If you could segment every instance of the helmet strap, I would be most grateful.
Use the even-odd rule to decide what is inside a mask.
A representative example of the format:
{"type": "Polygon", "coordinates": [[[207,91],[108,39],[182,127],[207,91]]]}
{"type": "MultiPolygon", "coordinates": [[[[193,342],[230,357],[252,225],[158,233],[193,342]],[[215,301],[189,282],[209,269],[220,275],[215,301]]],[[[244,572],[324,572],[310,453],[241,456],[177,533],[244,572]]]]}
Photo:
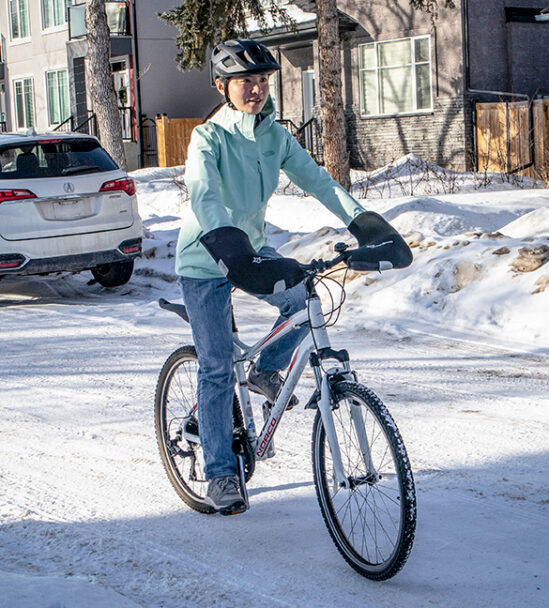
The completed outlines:
{"type": "Polygon", "coordinates": [[[230,78],[227,77],[223,79],[224,89],[224,94],[227,104],[231,109],[236,110],[236,108],[232,102],[229,97],[228,91],[228,87],[230,78]]]}

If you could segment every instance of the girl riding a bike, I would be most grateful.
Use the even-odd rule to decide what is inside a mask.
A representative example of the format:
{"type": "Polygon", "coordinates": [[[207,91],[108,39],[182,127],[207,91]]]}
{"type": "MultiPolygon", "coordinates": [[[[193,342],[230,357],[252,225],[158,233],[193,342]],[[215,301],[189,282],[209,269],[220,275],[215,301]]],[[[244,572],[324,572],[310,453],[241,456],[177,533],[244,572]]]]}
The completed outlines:
{"type": "MultiPolygon", "coordinates": [[[[189,145],[185,176],[191,204],[183,219],[177,246],[176,268],[198,356],[198,421],[208,487],[205,501],[215,509],[224,513],[242,513],[246,507],[236,475],[236,464],[233,449],[233,404],[234,386],[232,320],[230,294],[232,286],[239,287],[277,307],[280,313],[275,326],[305,307],[304,273],[297,261],[281,256],[269,246],[265,233],[265,213],[268,202],[278,183],[280,170],[284,171],[291,181],[321,202],[342,220],[361,245],[381,242],[390,227],[378,214],[368,212],[320,166],[310,156],[287,130],[275,121],[274,105],[269,93],[269,76],[281,67],[265,46],[252,40],[230,40],[215,47],[210,58],[216,86],[227,102],[206,123],[195,128],[189,145]]],[[[304,334],[296,331],[264,350],[249,372],[247,386],[273,403],[283,382],[278,372],[288,366],[294,349],[304,334]]],[[[298,402],[293,396],[289,408],[298,402]]]]}

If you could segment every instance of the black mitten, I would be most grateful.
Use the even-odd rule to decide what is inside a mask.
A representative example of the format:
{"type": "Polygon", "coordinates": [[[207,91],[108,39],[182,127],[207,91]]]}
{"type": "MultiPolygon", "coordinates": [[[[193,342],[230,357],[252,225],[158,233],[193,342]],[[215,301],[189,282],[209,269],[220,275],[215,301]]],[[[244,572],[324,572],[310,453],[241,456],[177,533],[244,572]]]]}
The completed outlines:
{"type": "Polygon", "coordinates": [[[349,224],[348,229],[357,239],[360,247],[352,252],[347,261],[349,267],[358,270],[381,270],[393,268],[403,268],[409,266],[413,259],[411,250],[400,234],[380,215],[371,211],[367,211],[360,214],[349,224]]]}
{"type": "Polygon", "coordinates": [[[285,290],[296,285],[306,277],[297,260],[289,258],[268,258],[260,256],[253,248],[248,237],[244,231],[235,227],[220,227],[205,234],[200,240],[208,252],[216,262],[221,271],[234,286],[253,294],[270,294],[285,290]]]}

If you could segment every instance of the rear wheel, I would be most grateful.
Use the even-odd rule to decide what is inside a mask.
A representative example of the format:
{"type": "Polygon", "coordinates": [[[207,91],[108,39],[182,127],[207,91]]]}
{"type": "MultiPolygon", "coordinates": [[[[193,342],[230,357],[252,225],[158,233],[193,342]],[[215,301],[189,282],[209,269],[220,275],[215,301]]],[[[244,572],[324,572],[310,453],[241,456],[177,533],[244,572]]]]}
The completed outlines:
{"type": "Polygon", "coordinates": [[[414,538],[416,521],[416,501],[413,477],[406,451],[398,430],[388,411],[374,393],[362,385],[350,382],[340,382],[334,388],[335,407],[332,412],[347,487],[342,487],[337,483],[331,453],[321,415],[317,412],[313,429],[312,448],[314,477],[318,501],[326,524],[334,542],[346,561],[363,576],[376,580],[383,580],[394,576],[403,566],[411,550],[414,538]]]}
{"type": "Polygon", "coordinates": [[[98,283],[105,287],[113,287],[120,286],[128,282],[133,272],[134,264],[134,260],[117,262],[101,265],[91,269],[93,276],[98,283]]]}
{"type": "MultiPolygon", "coordinates": [[[[203,453],[199,440],[199,429],[196,409],[197,403],[197,385],[198,359],[194,346],[183,346],[172,353],[163,366],[158,379],[155,398],[155,424],[156,436],[163,465],[176,492],[188,506],[200,512],[212,514],[215,510],[204,501],[208,483],[205,477],[203,453]]],[[[234,451],[244,455],[244,465],[246,481],[250,479],[254,470],[254,456],[243,430],[242,416],[238,400],[235,394],[233,411],[235,430],[234,451]]]]}

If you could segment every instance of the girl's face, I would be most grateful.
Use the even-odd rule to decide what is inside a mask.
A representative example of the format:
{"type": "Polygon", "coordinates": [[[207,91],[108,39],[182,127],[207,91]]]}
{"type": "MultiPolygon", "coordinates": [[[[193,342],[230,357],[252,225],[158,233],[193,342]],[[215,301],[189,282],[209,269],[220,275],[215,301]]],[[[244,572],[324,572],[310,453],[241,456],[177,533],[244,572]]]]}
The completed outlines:
{"type": "MultiPolygon", "coordinates": [[[[252,74],[234,77],[229,80],[228,85],[228,94],[231,101],[237,110],[250,114],[256,115],[260,113],[266,103],[269,93],[269,73],[262,73],[258,74],[252,74]]],[[[224,85],[222,81],[218,79],[216,83],[219,92],[224,94],[224,85]]]]}

